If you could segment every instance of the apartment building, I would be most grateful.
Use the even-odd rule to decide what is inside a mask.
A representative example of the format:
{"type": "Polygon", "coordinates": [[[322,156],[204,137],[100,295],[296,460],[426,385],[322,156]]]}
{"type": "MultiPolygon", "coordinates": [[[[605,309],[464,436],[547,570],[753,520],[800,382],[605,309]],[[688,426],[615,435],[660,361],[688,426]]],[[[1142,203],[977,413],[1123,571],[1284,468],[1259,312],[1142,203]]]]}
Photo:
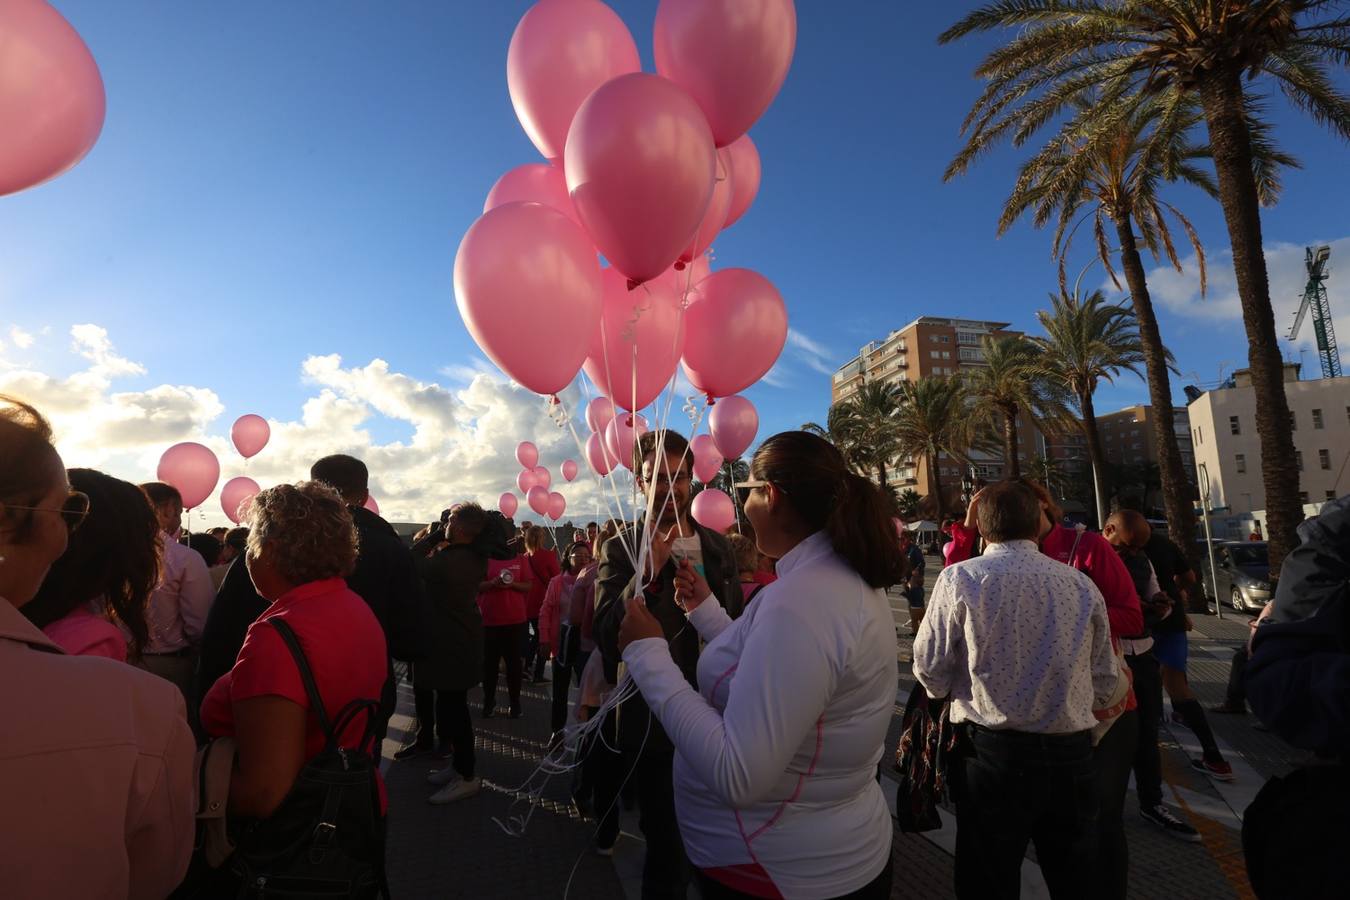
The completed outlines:
{"type": "MultiPolygon", "coordinates": [[[[1160,458],[1155,437],[1155,417],[1151,405],[1136,405],[1114,412],[1097,415],[1097,424],[1106,461],[1118,465],[1133,465],[1158,464],[1160,458]]],[[[1194,480],[1194,452],[1188,411],[1184,408],[1174,408],[1173,429],[1176,435],[1184,469],[1190,479],[1194,480]]]]}

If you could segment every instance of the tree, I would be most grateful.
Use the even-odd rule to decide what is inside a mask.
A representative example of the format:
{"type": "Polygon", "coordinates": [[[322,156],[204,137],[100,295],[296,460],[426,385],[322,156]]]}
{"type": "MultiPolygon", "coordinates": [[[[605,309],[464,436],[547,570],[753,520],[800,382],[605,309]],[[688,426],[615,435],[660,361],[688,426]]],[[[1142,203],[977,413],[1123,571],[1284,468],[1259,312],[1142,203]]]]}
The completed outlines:
{"type": "MultiPolygon", "coordinates": [[[[968,142],[948,171],[952,175],[1005,136],[1021,145],[1048,124],[1071,113],[1040,155],[1052,155],[1070,147],[1094,146],[1112,139],[1115,123],[1129,119],[1143,104],[1158,104],[1164,120],[1173,119],[1198,100],[1203,114],[1216,175],[1216,190],[1226,220],[1249,350],[1248,358],[1255,395],[1272,573],[1296,541],[1295,527],[1302,517],[1288,407],[1262,243],[1260,207],[1272,173],[1259,162],[1266,134],[1254,85],[1259,75],[1273,82],[1294,105],[1342,136],[1350,139],[1350,97],[1335,85],[1332,69],[1350,67],[1350,18],[1332,16],[1329,0],[1000,0],[969,13],[939,37],[943,44],[976,32],[1016,28],[1009,42],[989,53],[975,72],[988,83],[964,122],[968,142]]],[[[1122,231],[1122,256],[1138,255],[1133,231],[1122,231]]],[[[1129,278],[1131,293],[1147,287],[1129,278]]]]}
{"type": "Polygon", "coordinates": [[[1015,478],[1020,476],[1018,423],[1023,416],[1029,417],[1046,431],[1063,431],[1073,427],[1073,418],[1067,404],[1068,396],[1062,385],[1045,377],[1044,352],[1034,343],[1019,335],[984,336],[982,346],[985,365],[964,373],[965,389],[971,400],[970,417],[973,423],[991,423],[1000,430],[1003,448],[1005,477],[1015,478]]]}
{"type": "Polygon", "coordinates": [[[945,514],[945,499],[941,478],[940,455],[944,453],[969,465],[969,454],[972,449],[987,443],[972,410],[972,403],[962,380],[956,378],[926,377],[918,380],[901,382],[900,403],[896,419],[899,452],[901,456],[924,461],[930,480],[930,496],[935,506],[935,517],[940,523],[945,514]]]}
{"type": "MultiPolygon", "coordinates": [[[[1129,309],[1107,303],[1101,291],[1094,291],[1085,299],[1060,294],[1051,296],[1051,309],[1037,311],[1038,318],[1046,335],[1029,339],[1043,350],[1041,377],[1060,381],[1076,400],[1094,474],[1094,494],[1099,525],[1104,523],[1108,508],[1103,472],[1105,458],[1096,421],[1093,396],[1101,380],[1112,381],[1122,370],[1141,375],[1139,368],[1145,357],[1134,315],[1129,309]]],[[[1164,348],[1163,352],[1170,363],[1170,354],[1164,348]]]]}
{"type": "Polygon", "coordinates": [[[921,498],[918,492],[910,487],[900,491],[896,504],[897,510],[901,518],[907,521],[914,519],[917,515],[919,506],[921,502],[921,498]]]}
{"type": "Polygon", "coordinates": [[[899,453],[895,415],[900,403],[900,393],[895,384],[882,381],[871,381],[863,384],[855,395],[832,405],[828,414],[826,429],[814,423],[806,423],[802,428],[827,438],[839,448],[849,462],[862,473],[869,475],[875,470],[878,486],[889,492],[887,468],[899,453]]]}

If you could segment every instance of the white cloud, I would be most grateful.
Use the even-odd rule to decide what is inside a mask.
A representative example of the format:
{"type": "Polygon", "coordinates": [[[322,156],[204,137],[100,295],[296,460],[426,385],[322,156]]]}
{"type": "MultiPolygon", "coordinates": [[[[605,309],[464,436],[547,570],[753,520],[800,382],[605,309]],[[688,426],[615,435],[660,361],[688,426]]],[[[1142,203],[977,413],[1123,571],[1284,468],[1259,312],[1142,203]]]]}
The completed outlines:
{"type": "Polygon", "coordinates": [[[33,345],[35,338],[33,334],[24,330],[18,326],[11,326],[9,334],[12,342],[17,349],[28,349],[33,345]]]}

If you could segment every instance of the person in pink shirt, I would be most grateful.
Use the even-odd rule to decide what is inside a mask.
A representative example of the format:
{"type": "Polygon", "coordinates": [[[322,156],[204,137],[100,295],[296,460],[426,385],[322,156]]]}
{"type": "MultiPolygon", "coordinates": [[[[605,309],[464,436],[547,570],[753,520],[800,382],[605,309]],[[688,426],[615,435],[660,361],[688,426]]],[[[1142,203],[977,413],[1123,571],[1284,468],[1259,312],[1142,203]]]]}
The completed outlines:
{"type": "Polygon", "coordinates": [[[544,545],[549,532],[541,527],[532,527],[523,531],[529,577],[533,587],[526,596],[527,622],[530,631],[522,648],[525,670],[533,683],[540,683],[548,680],[545,670],[546,655],[539,651],[542,638],[540,627],[540,617],[546,591],[552,580],[560,574],[561,569],[556,550],[544,545]]]}
{"type": "Polygon", "coordinates": [[[483,620],[484,640],[483,718],[492,718],[495,714],[499,662],[505,661],[511,719],[522,715],[520,699],[523,670],[522,646],[527,626],[527,597],[533,586],[528,557],[523,553],[509,560],[489,560],[487,578],[480,587],[478,601],[483,620]]]}
{"type": "Polygon", "coordinates": [[[583,646],[583,626],[588,605],[593,611],[594,571],[590,546],[584,542],[576,542],[567,549],[567,568],[549,582],[540,616],[540,654],[553,659],[553,679],[551,717],[552,740],[559,740],[567,718],[570,683],[574,678],[579,688],[583,670],[593,642],[589,648],[583,646]],[[590,577],[583,580],[582,572],[588,572],[590,577]]]}

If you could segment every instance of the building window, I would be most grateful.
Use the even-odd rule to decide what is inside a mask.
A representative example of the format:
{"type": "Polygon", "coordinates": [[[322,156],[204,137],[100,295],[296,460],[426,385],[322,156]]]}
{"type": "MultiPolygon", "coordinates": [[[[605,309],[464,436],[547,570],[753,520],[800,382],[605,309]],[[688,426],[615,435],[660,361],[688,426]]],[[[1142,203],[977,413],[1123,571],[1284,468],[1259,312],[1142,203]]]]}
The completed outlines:
{"type": "Polygon", "coordinates": [[[981,353],[978,349],[963,347],[958,350],[960,360],[968,361],[980,361],[982,358],[981,353]]]}
{"type": "Polygon", "coordinates": [[[942,351],[942,359],[946,360],[951,358],[950,351],[942,351]]]}
{"type": "Polygon", "coordinates": [[[935,344],[939,342],[939,336],[933,333],[930,337],[930,342],[935,344]]]}
{"type": "Polygon", "coordinates": [[[940,335],[940,343],[946,344],[950,344],[950,335],[940,335]]]}
{"type": "Polygon", "coordinates": [[[940,359],[941,355],[940,351],[934,350],[930,351],[931,359],[940,359]]]}
{"type": "Polygon", "coordinates": [[[1303,472],[1304,466],[1302,452],[1296,450],[1295,453],[1296,465],[1297,471],[1303,472]]]}
{"type": "Polygon", "coordinates": [[[1318,452],[1320,469],[1329,470],[1331,467],[1331,463],[1328,449],[1320,449],[1318,452]]]}
{"type": "Polygon", "coordinates": [[[975,333],[963,332],[957,332],[957,344],[976,345],[980,344],[980,335],[975,333]]]}
{"type": "Polygon", "coordinates": [[[1230,416],[1229,418],[1231,434],[1238,435],[1241,433],[1239,417],[1237,416],[1230,416]]]}
{"type": "Polygon", "coordinates": [[[1203,444],[1203,426],[1197,426],[1197,432],[1198,438],[1197,443],[1203,444]]]}
{"type": "Polygon", "coordinates": [[[1236,472],[1239,474],[1246,474],[1246,462],[1244,454],[1236,454],[1235,458],[1236,462],[1236,472]]]}
{"type": "Polygon", "coordinates": [[[1320,430],[1324,428],[1322,409],[1312,409],[1312,416],[1313,428],[1316,430],[1320,430]]]}

